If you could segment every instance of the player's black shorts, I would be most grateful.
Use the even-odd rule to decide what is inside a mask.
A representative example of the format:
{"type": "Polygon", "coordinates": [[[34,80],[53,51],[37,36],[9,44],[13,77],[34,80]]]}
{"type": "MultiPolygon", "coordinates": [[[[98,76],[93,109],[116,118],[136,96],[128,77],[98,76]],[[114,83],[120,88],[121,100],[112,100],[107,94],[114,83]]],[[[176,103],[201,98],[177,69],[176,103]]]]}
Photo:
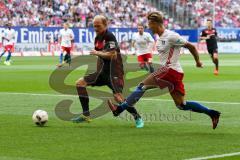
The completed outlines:
{"type": "Polygon", "coordinates": [[[84,80],[86,81],[88,85],[93,86],[105,86],[105,85],[109,87],[113,92],[114,93],[122,93],[123,88],[124,84],[124,81],[122,77],[114,77],[114,76],[112,77],[108,74],[101,73],[95,72],[93,73],[92,73],[88,75],[84,76],[84,80]]]}
{"type": "Polygon", "coordinates": [[[208,52],[212,57],[214,53],[217,53],[218,55],[218,48],[208,48],[208,52]]]}

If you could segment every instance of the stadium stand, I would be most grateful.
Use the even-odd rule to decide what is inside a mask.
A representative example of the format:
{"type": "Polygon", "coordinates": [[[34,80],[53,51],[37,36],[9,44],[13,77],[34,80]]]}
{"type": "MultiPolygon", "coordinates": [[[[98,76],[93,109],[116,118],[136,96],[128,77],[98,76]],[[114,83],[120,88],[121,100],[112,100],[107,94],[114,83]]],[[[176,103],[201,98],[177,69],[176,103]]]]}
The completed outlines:
{"type": "Polygon", "coordinates": [[[177,26],[171,26],[171,23],[168,24],[169,28],[196,28],[201,27],[205,25],[206,19],[210,18],[214,20],[215,20],[215,26],[218,27],[240,27],[240,1],[228,0],[199,0],[195,1],[187,0],[171,0],[167,1],[163,0],[153,0],[150,2],[155,3],[155,4],[159,9],[163,11],[168,15],[170,16],[169,20],[173,21],[179,25],[177,26]],[[215,14],[215,17],[212,16],[215,14]]]}
{"type": "Polygon", "coordinates": [[[61,26],[64,21],[68,21],[72,27],[91,27],[94,14],[104,14],[110,19],[110,27],[136,27],[138,23],[142,23],[146,22],[146,14],[151,11],[159,10],[163,11],[166,17],[165,24],[168,28],[174,29],[193,28],[197,28],[203,26],[207,18],[212,18],[213,13],[215,13],[215,21],[216,27],[240,27],[240,1],[226,0],[216,0],[215,9],[213,0],[200,0],[196,1],[178,0],[152,0],[148,1],[142,0],[120,0],[116,1],[112,0],[97,0],[93,1],[85,0],[51,0],[53,1],[45,0],[2,0],[0,4],[1,13],[0,14],[1,21],[0,22],[0,26],[2,26],[7,22],[11,20],[14,26],[61,26]]]}

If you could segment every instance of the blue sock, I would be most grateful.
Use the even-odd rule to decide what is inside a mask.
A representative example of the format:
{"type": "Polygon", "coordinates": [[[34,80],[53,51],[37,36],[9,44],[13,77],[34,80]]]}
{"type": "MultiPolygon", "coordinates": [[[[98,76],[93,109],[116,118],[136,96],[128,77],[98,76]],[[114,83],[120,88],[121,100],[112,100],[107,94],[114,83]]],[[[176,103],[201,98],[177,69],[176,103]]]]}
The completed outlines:
{"type": "Polygon", "coordinates": [[[5,50],[0,56],[0,58],[5,54],[5,50]]]}
{"type": "Polygon", "coordinates": [[[59,63],[61,64],[63,61],[63,53],[61,53],[60,56],[59,63]]]}
{"type": "Polygon", "coordinates": [[[130,106],[134,106],[135,103],[139,101],[140,98],[144,95],[145,91],[143,88],[143,84],[140,84],[131,95],[129,95],[125,101],[126,102],[124,102],[120,105],[118,106],[122,108],[122,110],[124,110],[128,107],[130,106]]]}
{"type": "Polygon", "coordinates": [[[197,102],[191,101],[186,101],[186,104],[180,106],[182,107],[179,109],[186,110],[190,110],[194,112],[203,113],[207,114],[208,115],[210,114],[211,110],[197,102]]]}
{"type": "Polygon", "coordinates": [[[7,61],[9,61],[11,57],[11,52],[9,52],[7,57],[6,60],[7,61]]]}

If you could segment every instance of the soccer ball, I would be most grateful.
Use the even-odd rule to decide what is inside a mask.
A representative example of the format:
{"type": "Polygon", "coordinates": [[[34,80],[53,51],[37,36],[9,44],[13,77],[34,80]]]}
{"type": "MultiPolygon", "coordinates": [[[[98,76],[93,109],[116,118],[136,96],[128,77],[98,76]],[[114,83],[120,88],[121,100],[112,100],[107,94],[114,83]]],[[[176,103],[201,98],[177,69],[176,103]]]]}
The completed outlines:
{"type": "Polygon", "coordinates": [[[33,113],[32,118],[33,122],[38,126],[42,126],[41,127],[45,125],[48,120],[48,113],[46,111],[42,110],[37,110],[33,113]]]}

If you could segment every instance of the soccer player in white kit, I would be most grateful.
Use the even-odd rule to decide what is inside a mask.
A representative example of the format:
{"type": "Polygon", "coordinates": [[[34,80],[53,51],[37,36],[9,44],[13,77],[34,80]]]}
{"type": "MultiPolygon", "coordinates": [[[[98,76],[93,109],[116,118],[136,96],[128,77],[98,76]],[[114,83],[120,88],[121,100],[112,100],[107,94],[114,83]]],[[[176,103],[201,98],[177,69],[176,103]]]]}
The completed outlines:
{"type": "Polygon", "coordinates": [[[2,41],[4,49],[3,53],[0,56],[0,60],[2,56],[7,52],[8,52],[8,55],[4,63],[6,65],[11,65],[10,61],[11,55],[13,51],[14,47],[13,49],[14,45],[15,37],[15,30],[11,28],[11,24],[9,22],[6,26],[8,27],[4,30],[2,38],[2,41]]]}
{"type": "Polygon", "coordinates": [[[71,60],[71,53],[72,45],[74,38],[74,34],[72,30],[73,29],[69,29],[69,25],[68,23],[64,23],[63,27],[64,28],[60,30],[59,36],[59,40],[61,47],[61,52],[59,62],[58,67],[62,67],[64,63],[68,63],[70,66],[71,60]],[[63,60],[63,56],[65,54],[64,58],[63,60]]]}
{"type": "Polygon", "coordinates": [[[138,60],[140,68],[143,69],[145,68],[146,70],[150,71],[150,73],[154,72],[154,69],[152,65],[152,53],[154,45],[154,40],[149,32],[144,32],[144,28],[143,24],[138,24],[138,28],[137,26],[138,32],[133,34],[132,43],[132,47],[135,48],[135,51],[138,57],[138,60]]]}
{"type": "Polygon", "coordinates": [[[181,110],[189,110],[194,112],[203,113],[209,116],[212,121],[212,126],[214,130],[217,127],[220,115],[220,112],[210,109],[197,102],[193,101],[185,101],[185,91],[183,82],[183,78],[184,74],[181,66],[179,60],[181,47],[185,47],[190,51],[193,56],[196,63],[196,67],[202,67],[202,63],[200,62],[198,52],[195,46],[190,43],[182,38],[178,33],[166,29],[163,25],[163,17],[161,13],[157,12],[151,12],[148,16],[148,24],[153,33],[158,33],[159,37],[156,44],[159,56],[160,56],[160,66],[158,70],[151,74],[137,86],[136,90],[120,105],[114,105],[109,99],[108,104],[115,116],[119,115],[122,111],[129,107],[134,105],[143,95],[145,91],[154,88],[167,89],[172,97],[174,101],[177,108],[181,110]]]}

